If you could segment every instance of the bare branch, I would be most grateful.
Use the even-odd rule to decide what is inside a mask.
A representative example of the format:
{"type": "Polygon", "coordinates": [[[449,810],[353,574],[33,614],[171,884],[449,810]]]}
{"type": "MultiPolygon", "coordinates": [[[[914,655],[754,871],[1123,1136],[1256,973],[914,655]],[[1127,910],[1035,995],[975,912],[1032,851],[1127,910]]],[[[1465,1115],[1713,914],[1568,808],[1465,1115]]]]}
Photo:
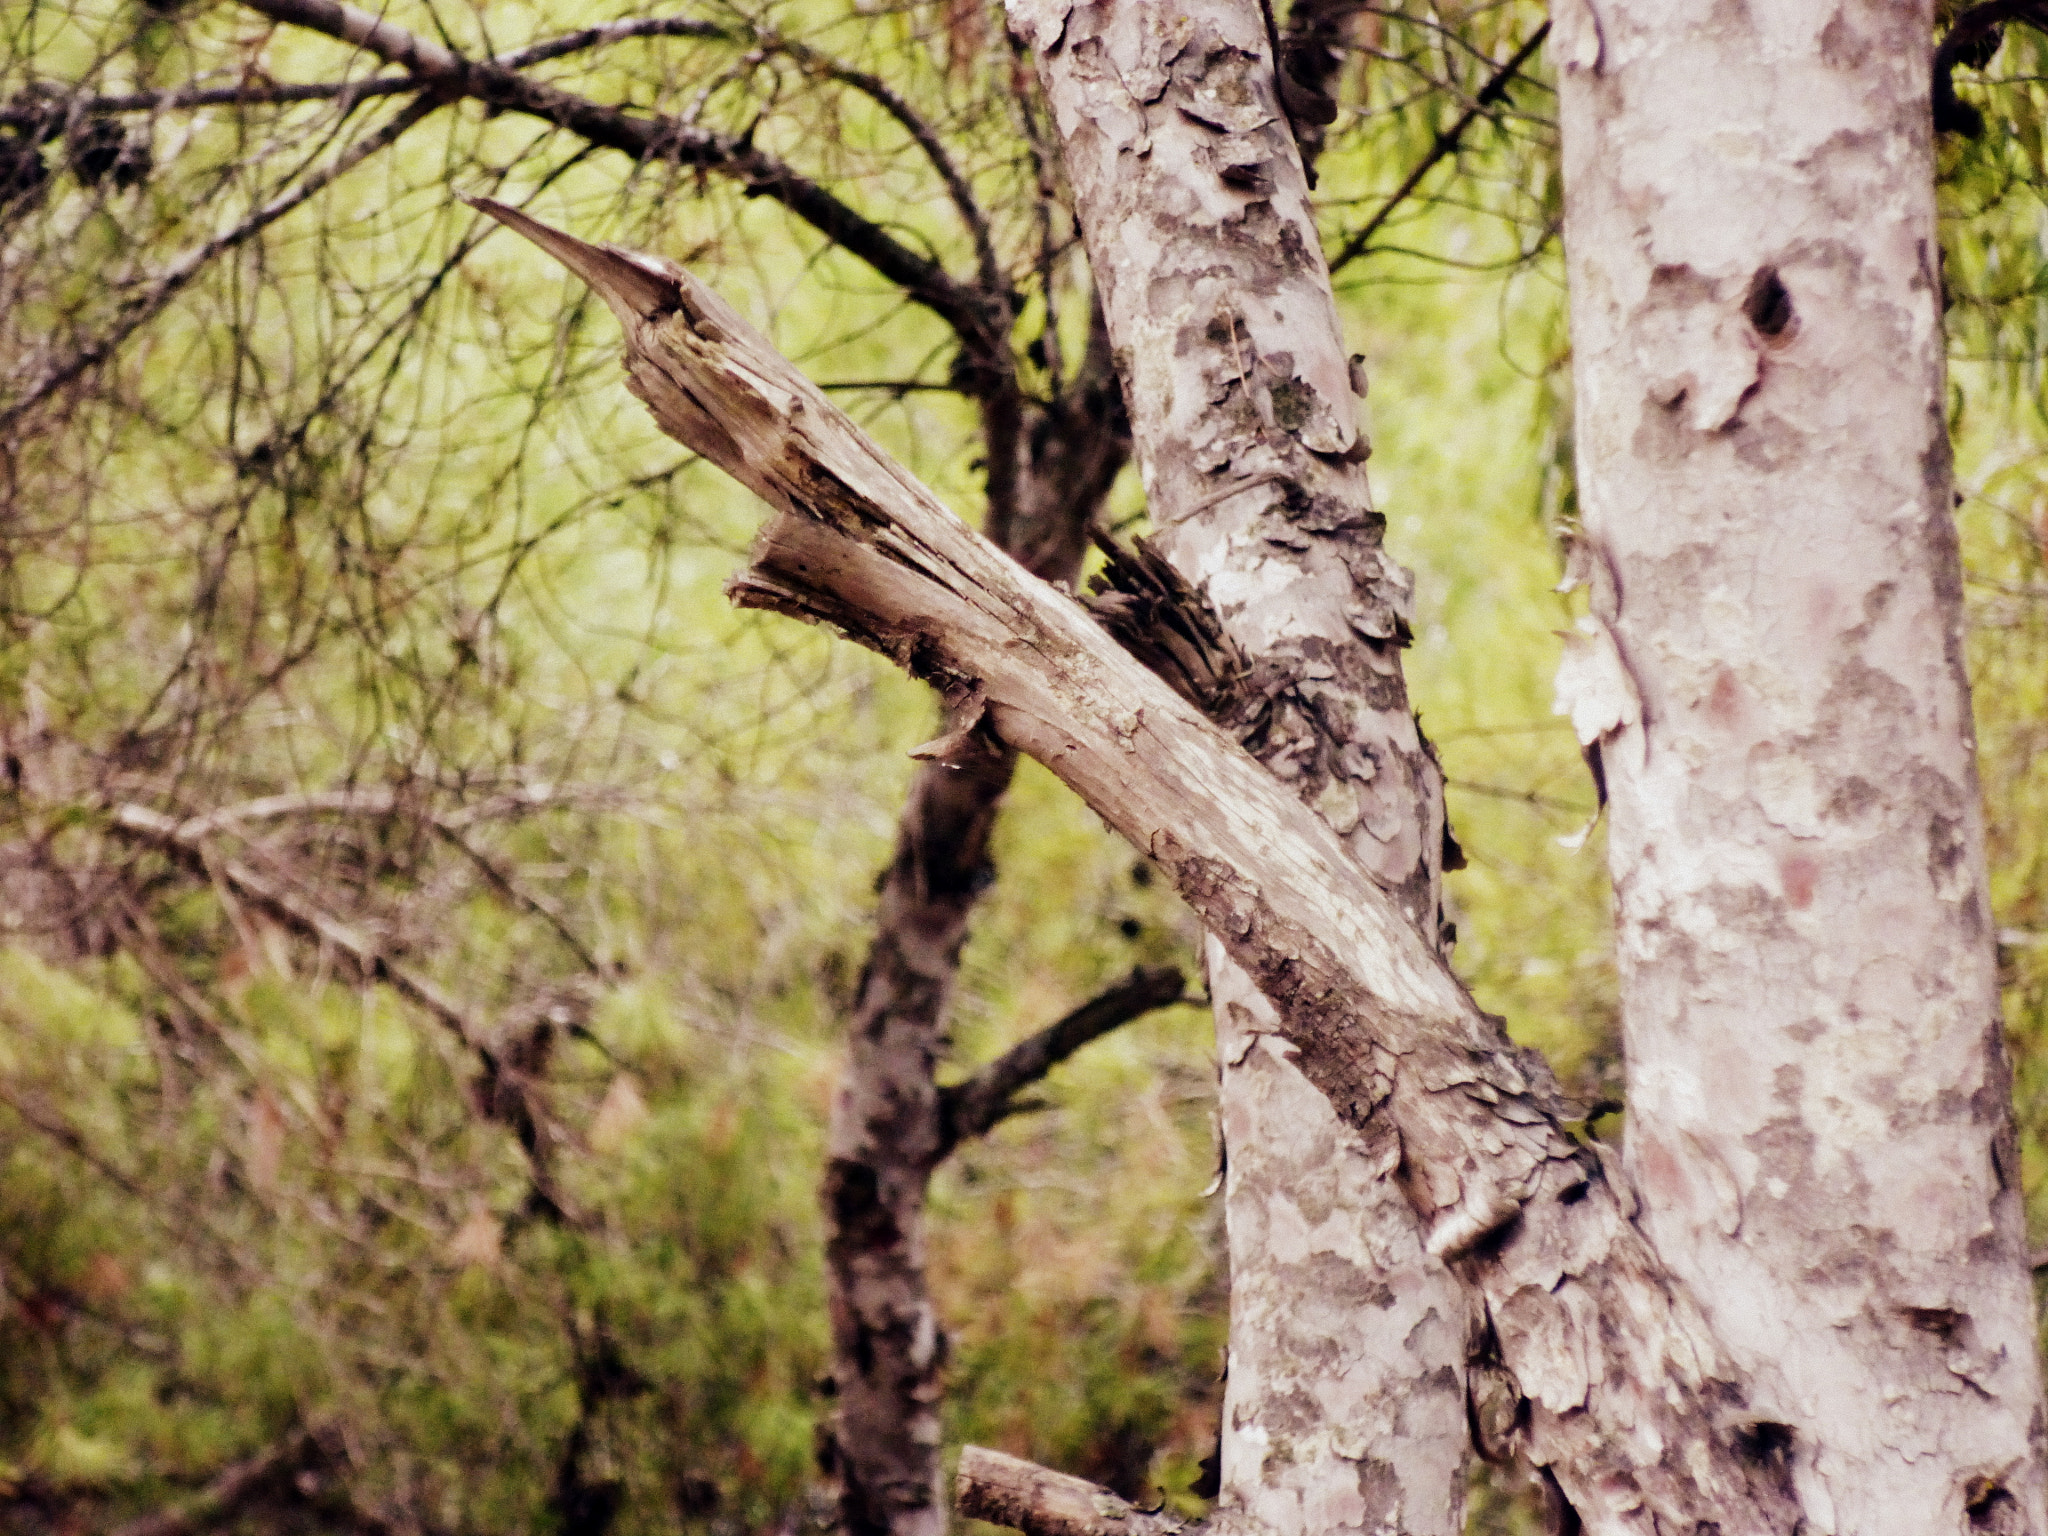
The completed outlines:
{"type": "Polygon", "coordinates": [[[601,977],[609,974],[608,969],[590,950],[557,911],[521,886],[484,853],[464,838],[459,830],[436,818],[431,822],[437,834],[466,857],[507,902],[546,923],[589,975],[601,977]]]}
{"type": "Polygon", "coordinates": [[[722,39],[728,35],[727,30],[715,23],[676,17],[649,17],[624,20],[591,27],[539,42],[509,53],[494,56],[491,62],[503,68],[518,69],[624,40],[652,37],[722,39]]]}
{"type": "Polygon", "coordinates": [[[1185,977],[1174,967],[1137,967],[1123,981],[1012,1047],[965,1081],[941,1089],[942,1159],[962,1141],[983,1135],[1019,1109],[1015,1096],[1090,1042],[1154,1010],[1182,1000],[1185,977]]]}
{"type": "Polygon", "coordinates": [[[179,821],[139,805],[121,805],[109,817],[109,828],[117,834],[167,852],[187,865],[221,877],[237,895],[304,936],[341,954],[365,977],[383,980],[446,1027],[463,1045],[487,1058],[492,1054],[484,1044],[484,1033],[434,983],[383,953],[371,938],[299,893],[240,862],[211,857],[203,838],[189,836],[179,821]]]}
{"type": "Polygon", "coordinates": [[[122,307],[111,326],[92,342],[62,361],[51,365],[18,399],[0,411],[0,431],[107,358],[132,334],[164,309],[216,256],[239,246],[376,153],[388,147],[444,103],[439,96],[424,95],[411,102],[380,128],[349,146],[331,162],[253,212],[231,230],[188,251],[122,307]]]}
{"type": "Polygon", "coordinates": [[[1029,1536],[1166,1536],[1195,1529],[1174,1516],[1141,1509],[1098,1485],[990,1449],[966,1445],[961,1452],[956,1481],[956,1512],[963,1516],[1024,1531],[1029,1536]]]}
{"type": "Polygon", "coordinates": [[[947,188],[948,195],[974,242],[981,284],[989,294],[1007,292],[988,222],[964,176],[958,171],[941,140],[904,99],[877,75],[853,68],[807,46],[776,37],[768,40],[769,45],[811,71],[861,92],[881,107],[917,144],[947,188]]]}
{"type": "MultiPolygon", "coordinates": [[[[176,823],[175,835],[181,842],[195,847],[222,831],[252,822],[314,815],[389,816],[403,809],[403,799],[389,787],[280,794],[220,807],[176,823]]],[[[483,818],[481,806],[464,815],[431,814],[420,818],[475,866],[489,884],[515,906],[547,923],[586,971],[593,975],[606,975],[606,969],[558,913],[527,891],[463,836],[464,828],[483,818]]],[[[497,798],[485,805],[515,811],[546,805],[560,796],[552,788],[539,793],[497,798]]]]}
{"type": "MultiPolygon", "coordinates": [[[[180,837],[195,842],[251,822],[320,815],[388,816],[400,807],[400,797],[391,787],[374,787],[284,793],[228,804],[177,822],[180,837]]],[[[459,830],[492,820],[516,817],[548,809],[575,806],[617,806],[633,802],[630,793],[610,784],[537,784],[520,786],[481,798],[458,809],[435,813],[429,818],[437,829],[459,830]]]]}
{"type": "Polygon", "coordinates": [[[46,139],[59,133],[73,116],[94,117],[138,113],[157,113],[222,105],[243,106],[281,105],[315,101],[337,101],[349,106],[374,97],[418,91],[432,83],[429,77],[405,74],[341,81],[300,84],[250,83],[227,87],[183,87],[110,96],[71,98],[34,93],[17,96],[0,108],[0,126],[29,130],[46,139]]]}
{"type": "Polygon", "coordinates": [[[1489,107],[1503,97],[1509,84],[1549,34],[1550,22],[1542,23],[1510,58],[1499,66],[1465,111],[1451,127],[1440,132],[1426,154],[1360,230],[1350,236],[1329,265],[1333,273],[1367,252],[1372,238],[1397,208],[1411,195],[1434,166],[1457,149],[1466,131],[1489,107]]]}
{"type": "Polygon", "coordinates": [[[107,824],[115,834],[154,847],[224,885],[233,896],[252,905],[300,935],[343,957],[365,980],[381,980],[448,1030],[483,1068],[478,1094],[484,1115],[509,1127],[526,1153],[534,1190],[544,1209],[566,1222],[579,1219],[554,1178],[544,1134],[545,1109],[534,1089],[538,1074],[524,1055],[533,1049],[533,1038],[513,1038],[499,1045],[430,979],[390,956],[369,936],[282,881],[275,880],[239,861],[220,857],[203,838],[187,834],[184,824],[144,806],[116,806],[107,824]]]}
{"type": "Polygon", "coordinates": [[[178,1505],[117,1526],[110,1536],[192,1536],[214,1529],[235,1517],[244,1504],[263,1493],[268,1486],[318,1452],[318,1441],[310,1431],[296,1430],[271,1448],[229,1465],[192,1498],[178,1505]]]}
{"type": "Polygon", "coordinates": [[[140,1181],[99,1154],[81,1132],[63,1119],[61,1115],[38,1102],[4,1080],[0,1080],[0,1104],[10,1109],[30,1126],[71,1153],[124,1193],[139,1200],[146,1200],[147,1195],[140,1181]]]}
{"type": "Polygon", "coordinates": [[[738,181],[749,195],[770,197],[949,323],[976,352],[1007,357],[1007,337],[999,333],[1000,299],[955,281],[937,262],[908,247],[817,184],[743,139],[695,127],[672,117],[637,115],[525,77],[515,69],[495,60],[472,60],[340,0],[243,0],[248,7],[272,19],[327,35],[428,79],[442,98],[464,97],[556,124],[598,147],[612,149],[638,160],[665,160],[712,170],[738,181]]]}

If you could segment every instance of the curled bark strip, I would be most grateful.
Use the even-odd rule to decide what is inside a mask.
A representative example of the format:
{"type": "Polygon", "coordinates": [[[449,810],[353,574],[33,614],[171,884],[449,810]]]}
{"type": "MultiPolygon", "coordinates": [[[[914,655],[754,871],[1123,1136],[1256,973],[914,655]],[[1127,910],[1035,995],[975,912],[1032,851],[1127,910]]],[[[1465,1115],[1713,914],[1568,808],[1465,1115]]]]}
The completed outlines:
{"type": "Polygon", "coordinates": [[[1209,603],[1143,538],[1129,552],[1100,532],[1093,538],[1106,563],[1089,581],[1085,607],[1117,641],[1197,708],[1227,726],[1239,725],[1247,703],[1243,688],[1251,669],[1242,652],[1218,622],[1209,603]]]}
{"type": "Polygon", "coordinates": [[[1142,1510],[1099,1486],[984,1447],[963,1447],[956,1481],[956,1510],[960,1515],[1024,1531],[1030,1536],[1170,1536],[1189,1527],[1173,1516],[1142,1510]]]}
{"type": "Polygon", "coordinates": [[[1635,1201],[1620,1176],[1568,1133],[1554,1081],[1481,1010],[1395,903],[1353,862],[1329,826],[1204,716],[1117,646],[1070,596],[1024,571],[946,509],[707,287],[668,261],[578,241],[499,204],[475,204],[532,239],[593,285],[626,327],[628,381],[664,430],[716,462],[777,509],[728,591],[735,602],[831,625],[958,699],[979,690],[999,738],[1042,762],[1156,864],[1272,1002],[1304,1072],[1353,1126],[1386,1104],[1400,1136],[1404,1185],[1419,1213],[1481,1298],[1528,1405],[1528,1453],[1549,1466],[1590,1531],[1725,1530],[1791,1532],[1799,1515],[1778,1463],[1763,1455],[1741,1384],[1687,1292],[1669,1277],[1635,1223],[1635,1201]]]}

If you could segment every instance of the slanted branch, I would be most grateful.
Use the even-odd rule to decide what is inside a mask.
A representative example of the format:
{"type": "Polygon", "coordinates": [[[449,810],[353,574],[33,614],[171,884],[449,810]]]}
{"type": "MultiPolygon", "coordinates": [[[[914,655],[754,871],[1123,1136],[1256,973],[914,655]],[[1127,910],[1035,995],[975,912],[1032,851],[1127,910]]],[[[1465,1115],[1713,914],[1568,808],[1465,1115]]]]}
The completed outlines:
{"type": "Polygon", "coordinates": [[[1007,744],[1040,760],[1158,867],[1274,1004],[1303,1070],[1349,1123],[1369,1135],[1396,1128],[1404,1185],[1425,1223],[1430,1248],[1474,1287],[1526,1409],[1520,1442],[1535,1464],[1551,1468],[1589,1530],[1695,1529],[1790,1533],[1799,1516],[1781,1458],[1765,1455],[1741,1385],[1688,1293],[1666,1273],[1634,1220],[1634,1197],[1596,1151],[1572,1137],[1549,1069],[1513,1045],[1321,820],[1197,709],[1120,648],[1069,594],[1038,580],[962,523],[701,282],[667,260],[579,241],[498,203],[475,201],[589,281],[625,326],[629,383],[665,431],[721,466],[777,509],[728,591],[734,602],[830,624],[933,684],[1007,744]]]}

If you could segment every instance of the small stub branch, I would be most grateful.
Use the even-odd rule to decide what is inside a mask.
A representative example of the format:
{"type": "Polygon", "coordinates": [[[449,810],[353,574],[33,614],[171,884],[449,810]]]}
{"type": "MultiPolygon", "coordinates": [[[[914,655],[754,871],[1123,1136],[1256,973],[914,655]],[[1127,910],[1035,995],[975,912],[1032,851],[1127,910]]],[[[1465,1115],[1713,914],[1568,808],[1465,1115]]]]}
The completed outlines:
{"type": "Polygon", "coordinates": [[[991,1449],[967,1445],[961,1452],[956,1481],[956,1512],[962,1516],[1023,1531],[1029,1536],[1170,1536],[1187,1528],[1186,1523],[1162,1512],[1142,1510],[1100,1486],[991,1449]]]}
{"type": "Polygon", "coordinates": [[[1070,594],[1035,578],[960,521],[703,284],[665,260],[579,242],[500,204],[477,202],[588,280],[625,325],[630,386],[668,433],[721,466],[777,509],[728,592],[735,602],[824,623],[894,659],[1011,746],[1040,760],[1156,865],[1270,1000],[1307,1076],[1354,1127],[1384,1105],[1400,1137],[1403,1182],[1436,1251],[1479,1293],[1501,1362],[1522,1393],[1521,1444],[1534,1463],[1550,1468],[1588,1531],[1793,1531],[1799,1511],[1735,1373],[1686,1290],[1670,1280],[1636,1223],[1634,1198],[1598,1154],[1569,1135],[1548,1069],[1513,1045],[1320,818],[1198,710],[1118,646],[1070,594]]]}

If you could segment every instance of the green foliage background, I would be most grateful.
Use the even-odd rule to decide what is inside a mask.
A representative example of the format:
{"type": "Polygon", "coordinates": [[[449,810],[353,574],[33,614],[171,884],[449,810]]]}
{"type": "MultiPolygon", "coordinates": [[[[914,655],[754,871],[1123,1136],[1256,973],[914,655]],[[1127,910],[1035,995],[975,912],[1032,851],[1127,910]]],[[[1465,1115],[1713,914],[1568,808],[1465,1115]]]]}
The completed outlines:
{"type": "MultiPolygon", "coordinates": [[[[498,189],[571,229],[685,255],[821,380],[944,382],[944,330],[771,206],[699,177],[606,163],[553,133],[465,107],[443,112],[196,281],[6,463],[0,711],[13,755],[0,812],[0,1510],[24,1531],[117,1521],[185,1498],[225,1466],[307,1428],[322,1446],[291,1529],[565,1530],[564,1465],[617,1500],[616,1532],[795,1530],[817,1520],[810,1461],[825,1356],[816,1187],[837,1042],[927,700],[875,660],[785,621],[734,615],[719,595],[755,520],[747,498],[656,436],[618,378],[612,322],[524,248],[484,233],[448,189],[498,189]],[[522,1146],[470,1049],[414,1006],[270,924],[223,879],[120,836],[113,808],[137,799],[181,817],[285,793],[348,789],[383,806],[229,825],[220,854],[318,880],[466,1011],[505,1058],[541,1039],[539,1152],[522,1146]]],[[[1587,1102],[1622,1093],[1600,839],[1569,851],[1593,804],[1570,734],[1550,716],[1559,527],[1571,519],[1569,395],[1545,90],[1525,83],[1339,278],[1347,331],[1371,367],[1375,479],[1395,552],[1419,574],[1413,693],[1444,758],[1468,869],[1452,879],[1462,972],[1587,1102]]],[[[932,1258],[951,1338],[947,1432],[1099,1477],[1137,1466],[1180,1503],[1214,1440],[1224,1316],[1206,1018],[1180,1007],[1100,1041],[1047,1085],[1047,1107],[960,1151],[937,1180],[932,1258]]],[[[2043,437],[2043,43],[2021,32],[1962,89],[2001,128],[1943,151],[1957,431],[1984,779],[2031,1210],[2048,1233],[2048,460],[2043,437]]],[[[579,88],[672,107],[691,98],[954,262],[966,247],[900,132],[869,105],[745,59],[766,26],[887,73],[957,144],[1007,251],[1026,249],[1038,215],[1001,39],[946,7],[706,7],[728,41],[633,43],[573,65],[579,88]]],[[[1026,765],[999,832],[998,875],[966,956],[954,1038],[963,1071],[1140,962],[1194,963],[1190,918],[1047,774],[1026,765]]],[[[332,116],[282,109],[156,121],[157,177],[123,193],[65,180],[3,213],[10,262],[45,276],[11,296],[1,327],[18,353],[105,327],[124,293],[324,144],[332,116]]],[[[1386,18],[1322,172],[1333,247],[1412,165],[1467,98],[1540,17],[1534,6],[1486,4],[1386,18]]],[[[91,0],[9,18],[7,96],[38,83],[119,91],[235,68],[322,79],[361,63],[220,5],[171,10],[91,0]]],[[[866,389],[842,398],[966,516],[978,510],[971,416],[945,391],[866,389]]],[[[457,43],[484,52],[604,18],[514,0],[436,13],[457,43]]],[[[1070,254],[1019,329],[1077,279],[1070,254]]],[[[1474,1518],[1502,1530],[1521,1518],[1488,1494],[1474,1518]]]]}

